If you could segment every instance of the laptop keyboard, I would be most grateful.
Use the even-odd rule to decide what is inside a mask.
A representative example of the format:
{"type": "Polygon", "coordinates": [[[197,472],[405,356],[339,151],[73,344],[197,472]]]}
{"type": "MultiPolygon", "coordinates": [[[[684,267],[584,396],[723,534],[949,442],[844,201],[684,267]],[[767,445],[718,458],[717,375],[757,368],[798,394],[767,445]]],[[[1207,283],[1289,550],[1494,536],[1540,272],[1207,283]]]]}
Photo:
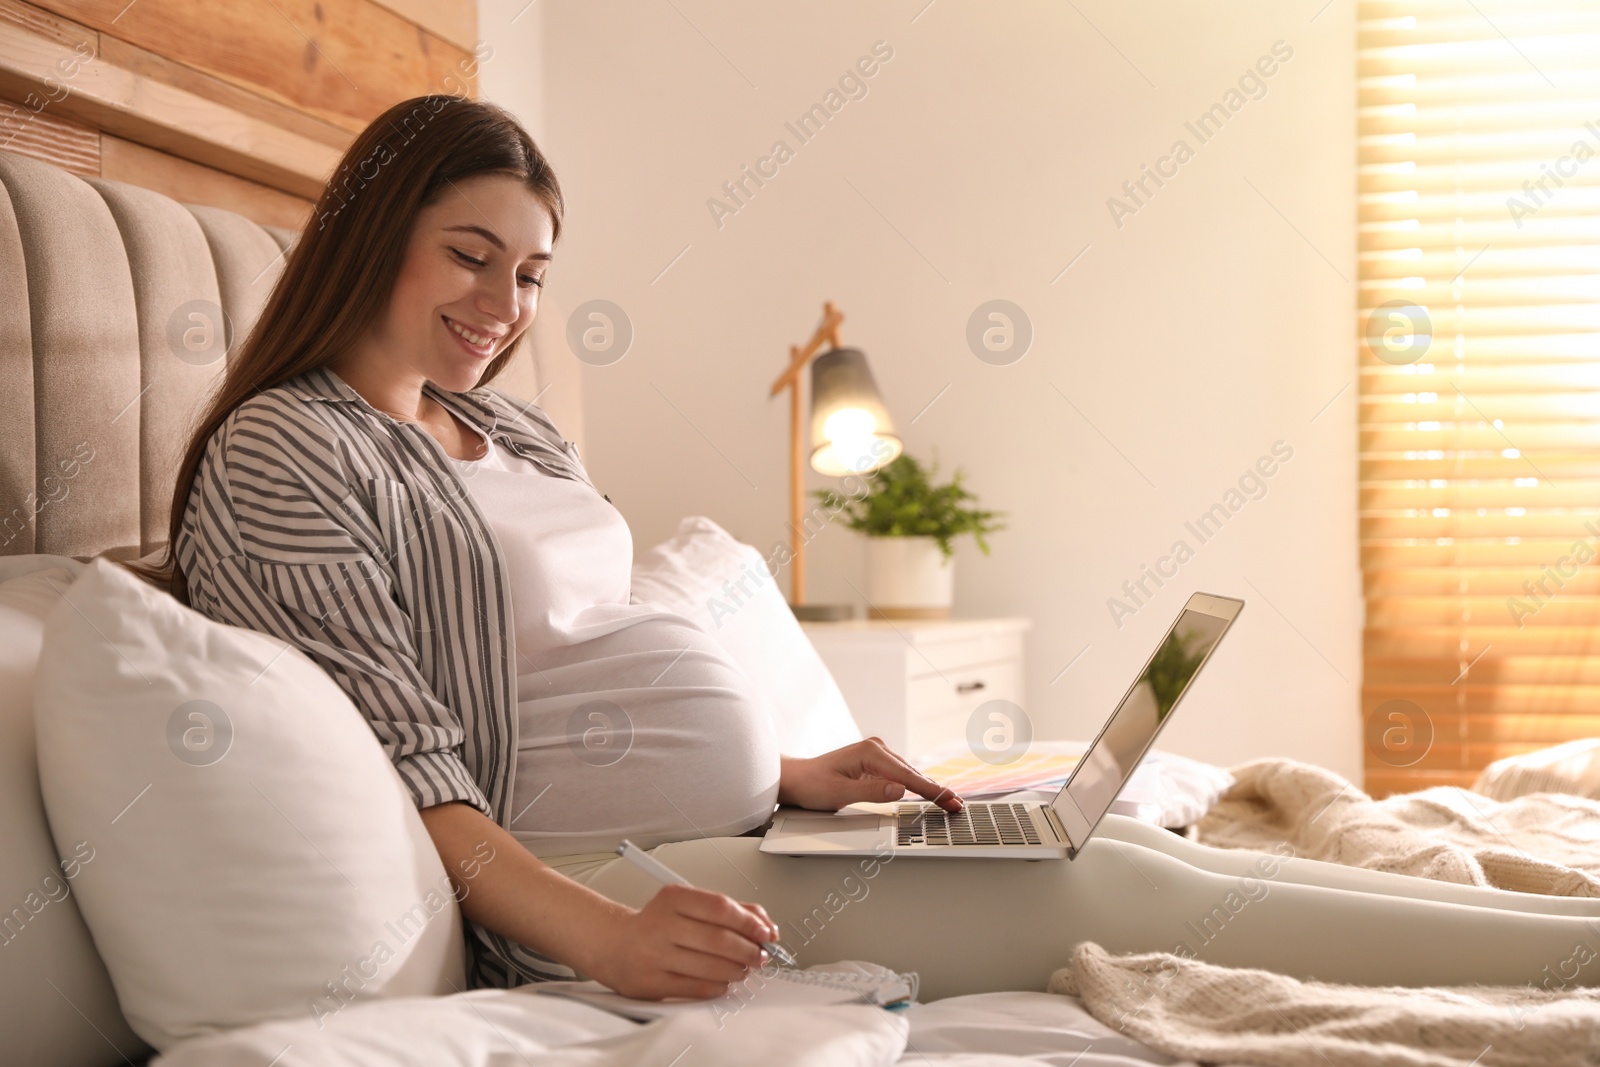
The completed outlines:
{"type": "Polygon", "coordinates": [[[957,814],[951,814],[933,804],[901,804],[897,806],[897,846],[925,844],[931,846],[970,845],[982,846],[1040,844],[1040,839],[1029,812],[1030,805],[1021,803],[989,802],[968,802],[957,814]]]}

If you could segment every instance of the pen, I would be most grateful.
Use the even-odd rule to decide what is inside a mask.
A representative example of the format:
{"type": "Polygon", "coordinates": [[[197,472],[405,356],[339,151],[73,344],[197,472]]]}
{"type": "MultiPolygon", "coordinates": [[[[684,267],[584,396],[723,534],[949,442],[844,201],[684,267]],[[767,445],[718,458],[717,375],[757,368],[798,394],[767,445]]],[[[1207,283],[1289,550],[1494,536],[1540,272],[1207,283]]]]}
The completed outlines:
{"type": "MultiPolygon", "coordinates": [[[[663,884],[692,885],[689,881],[626,839],[616,849],[617,853],[637,866],[663,884]]],[[[791,954],[775,941],[760,943],[761,947],[780,963],[789,967],[798,967],[797,962],[791,954]]]]}

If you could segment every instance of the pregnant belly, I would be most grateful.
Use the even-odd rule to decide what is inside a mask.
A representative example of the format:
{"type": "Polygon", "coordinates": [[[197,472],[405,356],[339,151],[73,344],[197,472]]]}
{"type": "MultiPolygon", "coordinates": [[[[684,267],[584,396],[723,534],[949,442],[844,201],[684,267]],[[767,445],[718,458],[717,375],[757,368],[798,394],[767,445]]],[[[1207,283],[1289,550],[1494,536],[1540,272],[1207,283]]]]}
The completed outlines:
{"type": "Polygon", "coordinates": [[[640,605],[609,606],[610,623],[590,628],[597,635],[531,663],[522,659],[519,672],[518,748],[509,831],[538,856],[551,856],[610,851],[625,837],[646,848],[669,841],[738,834],[761,825],[770,814],[777,795],[779,753],[769,711],[753,684],[710,637],[684,617],[640,605]]]}

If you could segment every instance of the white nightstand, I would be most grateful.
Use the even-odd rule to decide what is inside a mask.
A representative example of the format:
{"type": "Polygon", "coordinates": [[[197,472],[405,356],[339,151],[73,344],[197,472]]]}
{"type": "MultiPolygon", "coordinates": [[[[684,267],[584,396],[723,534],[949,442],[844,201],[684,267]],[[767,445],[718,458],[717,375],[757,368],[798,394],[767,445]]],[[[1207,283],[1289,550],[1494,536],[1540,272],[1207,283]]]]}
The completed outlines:
{"type": "Polygon", "coordinates": [[[980,619],[802,622],[802,627],[836,681],[864,736],[879,736],[894,751],[911,758],[950,740],[965,738],[968,719],[974,709],[988,700],[1005,699],[1024,706],[1023,640],[1032,620],[1022,617],[980,619]]]}

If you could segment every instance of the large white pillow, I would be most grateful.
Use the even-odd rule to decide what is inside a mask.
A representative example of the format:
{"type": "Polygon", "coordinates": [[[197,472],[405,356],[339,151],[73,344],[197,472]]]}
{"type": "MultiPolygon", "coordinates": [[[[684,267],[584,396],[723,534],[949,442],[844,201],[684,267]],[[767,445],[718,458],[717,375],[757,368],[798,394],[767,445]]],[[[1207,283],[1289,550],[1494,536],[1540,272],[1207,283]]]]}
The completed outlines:
{"type": "Polygon", "coordinates": [[[300,651],[272,636],[211,621],[105,559],[88,564],[47,617],[34,695],[40,783],[54,840],[62,857],[84,840],[95,853],[74,880],[75,895],[129,1022],[140,1036],[161,1051],[184,1038],[273,1019],[328,1017],[350,1001],[451,992],[464,986],[464,945],[459,910],[448,877],[405,787],[364,719],[336,683],[300,651]]]}
{"type": "Polygon", "coordinates": [[[717,642],[767,697],[783,755],[811,757],[863,739],[862,734],[838,687],[782,595],[759,550],[738,540],[706,516],[682,518],[676,535],[644,552],[631,569],[634,599],[662,607],[691,619],[717,642]]]}

